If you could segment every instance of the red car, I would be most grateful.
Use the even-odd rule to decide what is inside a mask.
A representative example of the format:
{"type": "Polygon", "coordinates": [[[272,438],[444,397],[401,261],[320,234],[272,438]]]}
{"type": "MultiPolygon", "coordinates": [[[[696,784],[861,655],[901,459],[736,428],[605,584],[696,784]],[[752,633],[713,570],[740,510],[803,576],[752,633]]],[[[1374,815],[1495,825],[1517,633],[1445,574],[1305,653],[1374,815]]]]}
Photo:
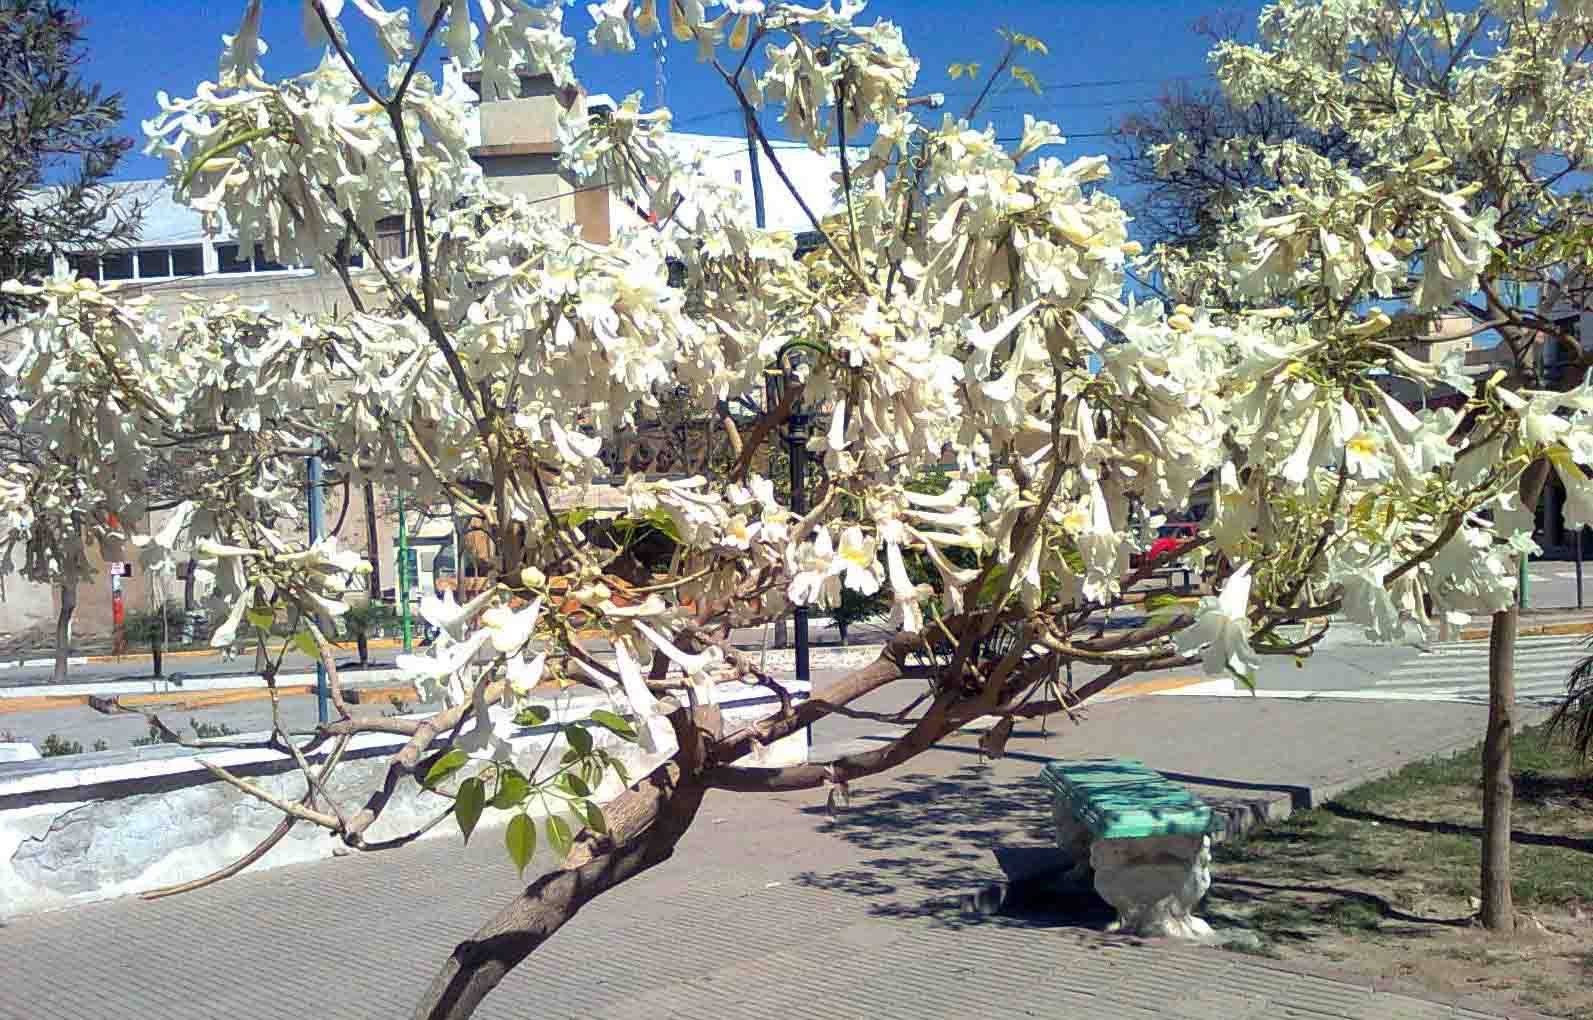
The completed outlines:
{"type": "Polygon", "coordinates": [[[1198,534],[1198,525],[1187,522],[1172,522],[1162,525],[1158,530],[1158,537],[1151,545],[1145,554],[1148,559],[1155,560],[1165,552],[1174,552],[1196,538],[1198,534]]]}

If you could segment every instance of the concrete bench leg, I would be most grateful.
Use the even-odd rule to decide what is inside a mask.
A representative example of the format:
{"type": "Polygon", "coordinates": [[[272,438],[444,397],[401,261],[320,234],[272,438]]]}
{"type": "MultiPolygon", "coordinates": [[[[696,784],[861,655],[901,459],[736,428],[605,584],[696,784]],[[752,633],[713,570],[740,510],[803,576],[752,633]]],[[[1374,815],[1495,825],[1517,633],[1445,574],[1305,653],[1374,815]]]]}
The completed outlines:
{"type": "Polygon", "coordinates": [[[1072,867],[1063,875],[1062,882],[1087,889],[1091,880],[1091,856],[1092,834],[1089,829],[1076,821],[1066,806],[1053,803],[1053,812],[1057,845],[1064,858],[1071,862],[1072,867]]]}
{"type": "Polygon", "coordinates": [[[1191,913],[1210,886],[1210,837],[1202,835],[1167,836],[1095,840],[1090,847],[1089,859],[1094,869],[1094,886],[1101,897],[1118,911],[1118,919],[1110,930],[1147,936],[1168,936],[1206,940],[1214,935],[1208,924],[1191,913]]]}

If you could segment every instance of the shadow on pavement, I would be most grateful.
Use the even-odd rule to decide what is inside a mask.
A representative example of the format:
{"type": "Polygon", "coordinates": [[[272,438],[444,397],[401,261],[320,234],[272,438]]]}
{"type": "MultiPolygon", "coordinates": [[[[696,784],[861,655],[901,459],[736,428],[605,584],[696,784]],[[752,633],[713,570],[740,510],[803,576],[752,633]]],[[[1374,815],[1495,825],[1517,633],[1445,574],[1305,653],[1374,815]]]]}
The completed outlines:
{"type": "MultiPolygon", "coordinates": [[[[1115,915],[1091,890],[1066,887],[1060,880],[1063,862],[1055,849],[1049,791],[1036,780],[994,781],[987,766],[969,764],[947,775],[908,774],[875,791],[855,794],[850,807],[836,811],[820,830],[847,840],[867,855],[850,867],[825,872],[804,872],[794,879],[798,885],[855,895],[870,901],[868,910],[875,917],[928,919],[939,926],[956,928],[995,923],[1035,927],[1079,927],[1102,930],[1115,915]]],[[[803,809],[810,814],[825,813],[823,806],[803,809]]]]}

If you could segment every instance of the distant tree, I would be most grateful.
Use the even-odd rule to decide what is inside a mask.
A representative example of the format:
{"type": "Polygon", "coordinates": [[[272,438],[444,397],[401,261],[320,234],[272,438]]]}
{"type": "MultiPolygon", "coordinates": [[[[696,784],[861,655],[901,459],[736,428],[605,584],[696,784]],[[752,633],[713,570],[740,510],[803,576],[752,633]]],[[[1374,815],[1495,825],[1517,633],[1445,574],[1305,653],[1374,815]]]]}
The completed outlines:
{"type": "Polygon", "coordinates": [[[1301,144],[1331,158],[1359,165],[1353,144],[1343,132],[1316,132],[1305,128],[1279,97],[1268,96],[1248,105],[1235,104],[1217,86],[1195,88],[1184,82],[1169,82],[1148,108],[1126,115],[1119,126],[1114,177],[1136,188],[1139,196],[1127,202],[1138,239],[1148,248],[1160,243],[1181,247],[1205,247],[1215,242],[1220,227],[1231,219],[1239,201],[1250,196],[1256,188],[1277,188],[1285,184],[1279,163],[1268,164],[1261,149],[1251,148],[1244,159],[1218,158],[1226,146],[1235,139],[1274,145],[1286,142],[1301,144]],[[1156,153],[1182,136],[1189,139],[1197,156],[1170,173],[1162,171],[1156,153]]]}
{"type": "MultiPolygon", "coordinates": [[[[53,258],[64,253],[97,251],[135,240],[143,205],[120,201],[106,181],[133,142],[115,131],[124,113],[120,94],[103,95],[98,85],[83,82],[76,70],[82,59],[82,18],[71,5],[53,0],[0,0],[0,280],[34,277],[48,272],[53,258]]],[[[0,459],[40,470],[49,458],[34,438],[20,430],[8,399],[0,416],[0,459]]],[[[56,631],[56,682],[64,679],[71,621],[76,604],[76,587],[69,564],[42,579],[60,584],[61,596],[56,631]]],[[[0,323],[27,313],[27,298],[0,290],[0,323]]],[[[0,378],[0,393],[12,397],[12,380],[0,378]]]]}
{"type": "MultiPolygon", "coordinates": [[[[1212,247],[1243,203],[1258,190],[1275,190],[1293,182],[1301,164],[1276,159],[1277,146],[1293,144],[1355,169],[1367,163],[1345,130],[1309,128],[1281,96],[1268,94],[1250,103],[1236,103],[1216,84],[1198,88],[1182,81],[1170,81],[1147,106],[1122,118],[1114,143],[1113,177],[1131,197],[1125,200],[1135,238],[1148,250],[1158,245],[1196,251],[1212,247]],[[1182,158],[1173,166],[1161,156],[1176,144],[1182,158]]],[[[1246,26],[1241,18],[1221,15],[1194,20],[1190,29],[1215,44],[1240,38],[1246,26]]]]}
{"type": "MultiPolygon", "coordinates": [[[[69,4],[53,0],[0,0],[0,279],[27,277],[48,269],[52,256],[69,252],[96,251],[134,241],[137,235],[140,206],[119,203],[107,180],[133,141],[115,133],[124,113],[120,94],[103,95],[99,85],[83,82],[76,70],[82,60],[82,18],[69,4]]],[[[0,294],[0,318],[11,318],[21,309],[18,297],[0,294]]]]}

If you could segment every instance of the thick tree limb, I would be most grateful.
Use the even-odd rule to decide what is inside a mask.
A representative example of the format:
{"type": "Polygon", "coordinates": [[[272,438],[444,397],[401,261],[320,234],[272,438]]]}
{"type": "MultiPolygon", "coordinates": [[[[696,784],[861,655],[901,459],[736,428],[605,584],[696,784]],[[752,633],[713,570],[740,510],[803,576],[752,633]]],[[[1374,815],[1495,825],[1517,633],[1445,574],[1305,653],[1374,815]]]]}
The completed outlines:
{"type": "Polygon", "coordinates": [[[683,709],[670,715],[682,750],[607,809],[611,832],[606,843],[584,842],[573,849],[565,867],[538,878],[471,938],[458,946],[438,974],[414,1013],[417,1020],[461,1020],[470,1016],[485,996],[515,967],[599,895],[668,859],[697,814],[705,788],[693,773],[703,760],[703,744],[693,721],[683,709]]]}

